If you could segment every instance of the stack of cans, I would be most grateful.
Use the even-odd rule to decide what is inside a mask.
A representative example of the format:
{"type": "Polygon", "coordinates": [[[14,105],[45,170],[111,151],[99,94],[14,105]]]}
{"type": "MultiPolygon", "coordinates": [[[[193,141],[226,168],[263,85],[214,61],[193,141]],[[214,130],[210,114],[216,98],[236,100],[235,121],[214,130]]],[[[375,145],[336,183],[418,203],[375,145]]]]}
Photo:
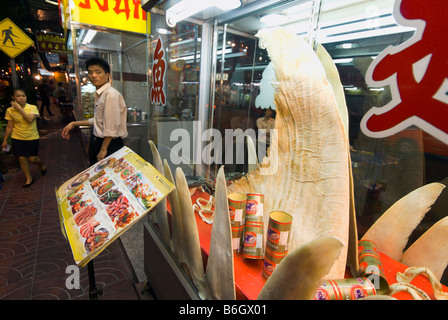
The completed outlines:
{"type": "Polygon", "coordinates": [[[288,253],[288,246],[292,221],[293,219],[291,215],[285,212],[279,211],[274,211],[270,213],[267,234],[266,248],[262,273],[265,278],[269,278],[275,268],[288,253]]]}
{"type": "Polygon", "coordinates": [[[264,209],[264,195],[261,194],[251,193],[246,194],[247,198],[246,207],[246,218],[244,235],[244,239],[243,256],[250,259],[263,259],[264,255],[264,236],[263,223],[264,215],[263,217],[264,209]]]}
{"type": "Polygon", "coordinates": [[[234,192],[229,194],[228,195],[229,213],[231,222],[232,234],[232,246],[234,255],[237,255],[241,253],[243,241],[242,241],[244,229],[245,222],[246,202],[246,195],[239,193],[234,192]]]}

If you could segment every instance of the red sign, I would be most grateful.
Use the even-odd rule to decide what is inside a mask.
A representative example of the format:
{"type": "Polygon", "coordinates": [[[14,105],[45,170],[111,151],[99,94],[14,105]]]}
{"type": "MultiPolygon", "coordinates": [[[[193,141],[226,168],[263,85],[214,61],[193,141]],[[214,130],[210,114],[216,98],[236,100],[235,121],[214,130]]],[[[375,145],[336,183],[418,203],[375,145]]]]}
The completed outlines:
{"type": "Polygon", "coordinates": [[[366,78],[367,83],[372,86],[390,86],[392,94],[392,100],[387,104],[381,107],[373,107],[366,113],[361,122],[361,130],[368,136],[378,138],[388,137],[414,125],[448,145],[448,45],[445,40],[448,32],[448,0],[435,0],[428,2],[417,0],[396,0],[394,11],[395,20],[402,25],[412,26],[417,29],[415,35],[407,41],[396,47],[391,46],[385,49],[373,62],[367,71],[366,78]]]}
{"type": "Polygon", "coordinates": [[[166,54],[162,42],[161,38],[158,38],[154,52],[152,74],[152,78],[153,86],[151,90],[151,102],[156,105],[160,105],[164,106],[166,102],[165,84],[166,62],[165,58],[166,54]]]}

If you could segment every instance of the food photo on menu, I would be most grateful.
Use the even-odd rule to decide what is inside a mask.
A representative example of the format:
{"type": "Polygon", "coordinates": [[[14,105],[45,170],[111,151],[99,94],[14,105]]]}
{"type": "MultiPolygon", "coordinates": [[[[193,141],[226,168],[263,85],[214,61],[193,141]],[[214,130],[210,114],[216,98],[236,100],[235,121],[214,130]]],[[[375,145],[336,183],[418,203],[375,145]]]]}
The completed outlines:
{"type": "Polygon", "coordinates": [[[124,148],[77,175],[60,187],[57,191],[62,229],[69,240],[76,262],[83,265],[95,255],[101,251],[172,191],[174,186],[169,182],[153,167],[128,148],[124,148]]]}

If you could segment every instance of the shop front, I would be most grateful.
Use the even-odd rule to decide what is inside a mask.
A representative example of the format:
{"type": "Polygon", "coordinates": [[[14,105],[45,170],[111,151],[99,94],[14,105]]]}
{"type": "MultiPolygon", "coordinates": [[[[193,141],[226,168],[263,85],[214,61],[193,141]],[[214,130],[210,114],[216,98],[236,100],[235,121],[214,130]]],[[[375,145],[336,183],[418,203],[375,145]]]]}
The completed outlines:
{"type": "MultiPolygon", "coordinates": [[[[202,253],[201,259],[207,284],[214,283],[213,268],[225,274],[224,267],[208,266],[209,258],[215,263],[216,250],[225,256],[227,242],[215,244],[213,227],[218,218],[218,187],[220,174],[224,172],[227,195],[241,192],[245,197],[240,233],[235,225],[237,214],[230,217],[233,276],[235,292],[231,298],[256,299],[275,272],[277,264],[302,246],[323,235],[336,235],[336,225],[342,226],[344,275],[324,280],[327,286],[355,288],[363,278],[376,288],[364,287],[359,297],[372,294],[390,297],[391,289],[403,284],[396,276],[412,267],[436,268],[421,251],[441,250],[433,260],[444,261],[447,248],[421,245],[419,241],[430,236],[446,217],[446,193],[443,189],[448,175],[448,132],[443,111],[448,102],[446,76],[439,70],[446,66],[447,54],[438,51],[437,38],[443,24],[443,1],[436,1],[436,11],[406,0],[344,1],[337,0],[257,1],[238,1],[232,9],[209,0],[204,8],[191,1],[142,1],[143,8],[151,13],[151,31],[148,35],[148,139],[154,142],[157,152],[145,146],[153,161],[166,160],[166,164],[160,168],[177,179],[180,168],[191,193],[191,203],[180,205],[180,211],[194,215],[195,228],[191,237],[197,237],[202,253]],[[271,232],[271,214],[279,210],[292,216],[292,226],[286,239],[289,249],[280,253],[267,246],[271,232]],[[257,238],[257,232],[247,233],[258,226],[248,215],[249,196],[254,193],[263,195],[261,227],[258,237],[264,252],[254,260],[244,253],[244,248],[257,238]],[[375,252],[366,263],[365,252],[375,252]],[[314,79],[322,71],[326,80],[314,79]],[[333,186],[326,182],[337,177],[333,186]],[[331,112],[333,120],[325,120],[331,112]]],[[[145,226],[145,271],[159,298],[185,298],[200,299],[221,296],[204,293],[193,273],[192,261],[185,258],[184,248],[176,248],[176,219],[172,199],[168,197],[167,205],[171,227],[170,237],[164,238],[158,224],[151,218],[145,226]]],[[[419,275],[413,283],[433,298],[437,295],[428,280],[433,277],[419,275]]],[[[434,271],[437,280],[446,285],[446,261],[434,271]]],[[[323,297],[323,283],[313,298],[323,297]]],[[[409,294],[399,293],[394,297],[410,300],[409,294]]],[[[233,210],[230,198],[223,210],[233,210]]],[[[283,273],[291,272],[284,262],[283,273]]]]}

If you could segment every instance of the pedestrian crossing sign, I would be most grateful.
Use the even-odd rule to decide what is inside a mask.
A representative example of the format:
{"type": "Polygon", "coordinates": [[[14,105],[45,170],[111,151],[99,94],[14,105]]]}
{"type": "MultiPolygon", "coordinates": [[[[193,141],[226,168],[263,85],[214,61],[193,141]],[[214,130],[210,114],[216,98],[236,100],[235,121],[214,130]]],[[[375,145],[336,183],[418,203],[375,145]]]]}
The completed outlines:
{"type": "Polygon", "coordinates": [[[6,18],[0,22],[0,49],[7,54],[10,58],[14,58],[25,50],[35,42],[30,38],[16,25],[8,18],[6,18]]]}

